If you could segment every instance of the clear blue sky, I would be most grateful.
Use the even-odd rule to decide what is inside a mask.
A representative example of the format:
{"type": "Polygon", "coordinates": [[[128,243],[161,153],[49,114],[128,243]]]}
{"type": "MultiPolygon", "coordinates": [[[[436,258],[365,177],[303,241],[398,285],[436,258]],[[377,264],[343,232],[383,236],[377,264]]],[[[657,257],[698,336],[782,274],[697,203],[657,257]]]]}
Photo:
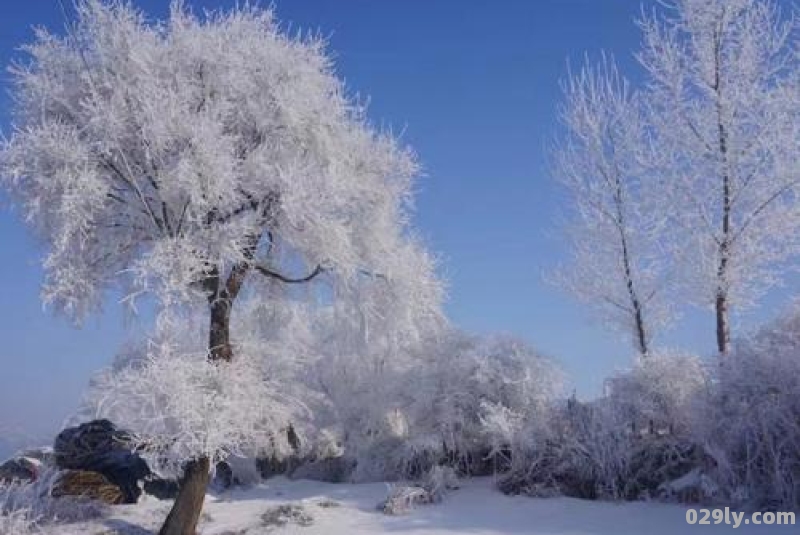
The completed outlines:
{"type": "MultiPolygon", "coordinates": [[[[432,249],[443,255],[442,273],[450,282],[448,313],[456,325],[472,331],[516,333],[559,360],[582,396],[597,394],[604,376],[630,362],[631,353],[626,343],[604,330],[581,306],[542,281],[542,274],[555,265],[565,252],[553,227],[560,195],[547,175],[544,149],[554,134],[560,79],[564,75],[568,58],[577,65],[586,53],[611,52],[634,80],[640,73],[632,56],[640,36],[632,21],[642,8],[640,0],[336,0],[277,0],[278,18],[297,27],[318,29],[329,36],[339,71],[351,89],[370,96],[370,117],[376,122],[394,126],[417,151],[427,173],[418,186],[416,224],[432,249]]],[[[36,435],[53,430],[75,406],[91,372],[106,364],[127,334],[119,305],[111,298],[104,313],[79,330],[43,311],[39,299],[41,252],[5,199],[0,196],[0,341],[0,442],[5,428],[17,428],[36,435]]],[[[30,40],[33,24],[60,30],[64,22],[56,0],[5,2],[0,19],[0,63],[8,64],[20,43],[30,40]]],[[[692,314],[671,335],[670,343],[709,354],[713,346],[710,314],[692,314]]],[[[136,4],[155,17],[163,17],[167,9],[167,0],[135,0],[136,4]]],[[[0,95],[0,129],[8,133],[8,97],[0,95]]],[[[221,0],[187,1],[194,7],[213,8],[233,4],[221,0]]]]}

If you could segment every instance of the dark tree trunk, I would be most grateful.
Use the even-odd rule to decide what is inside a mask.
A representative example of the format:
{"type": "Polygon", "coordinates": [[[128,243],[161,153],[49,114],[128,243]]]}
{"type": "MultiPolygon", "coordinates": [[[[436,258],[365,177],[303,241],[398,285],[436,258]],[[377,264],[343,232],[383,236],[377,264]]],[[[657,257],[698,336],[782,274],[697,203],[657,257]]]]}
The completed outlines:
{"type": "Polygon", "coordinates": [[[722,63],[721,53],[722,41],[722,35],[714,33],[715,63],[715,76],[713,88],[717,96],[715,105],[717,120],[718,142],[722,180],[722,234],[718,242],[719,262],[717,268],[717,288],[715,302],[716,330],[716,337],[718,350],[721,356],[727,353],[730,340],[729,309],[728,268],[733,243],[732,238],[732,188],[731,171],[729,163],[728,136],[722,104],[722,94],[723,90],[721,73],[722,63]]]}
{"type": "Polygon", "coordinates": [[[179,491],[172,508],[165,522],[160,530],[158,535],[196,535],[196,530],[210,477],[210,463],[207,456],[199,459],[190,461],[186,466],[180,485],[179,491]]]}
{"type": "MultiPolygon", "coordinates": [[[[248,269],[247,264],[240,264],[233,269],[227,280],[223,282],[217,270],[213,270],[207,283],[209,292],[209,359],[214,362],[230,362],[234,356],[230,338],[230,322],[232,306],[240,290],[248,269]]],[[[197,523],[201,513],[205,495],[210,476],[210,460],[206,457],[190,461],[185,467],[178,494],[171,510],[158,535],[196,535],[197,523]]]]}
{"type": "MultiPolygon", "coordinates": [[[[208,357],[210,361],[223,364],[233,360],[233,349],[230,337],[230,323],[232,307],[252,267],[252,263],[262,234],[256,233],[247,237],[248,245],[244,250],[244,260],[234,265],[226,277],[218,267],[211,268],[206,275],[204,286],[208,294],[209,312],[209,332],[208,357]]],[[[186,464],[177,497],[159,535],[196,535],[197,523],[201,513],[205,495],[210,476],[210,461],[206,456],[192,461],[186,464]]],[[[308,281],[319,272],[315,271],[308,281]]],[[[264,218],[268,214],[265,207],[264,218]]],[[[289,280],[283,276],[284,281],[289,280]]]]}
{"type": "Polygon", "coordinates": [[[634,337],[635,343],[639,352],[642,357],[647,357],[649,352],[648,340],[643,307],[643,303],[636,288],[626,226],[624,190],[620,176],[615,176],[615,189],[614,198],[617,219],[616,224],[619,235],[622,254],[623,273],[631,307],[630,311],[633,317],[634,337]]]}
{"type": "Polygon", "coordinates": [[[727,354],[730,337],[730,333],[728,308],[726,296],[721,292],[717,294],[715,305],[716,321],[716,337],[718,350],[720,354],[727,354]]]}
{"type": "Polygon", "coordinates": [[[214,361],[221,361],[230,362],[233,357],[233,351],[230,340],[230,324],[231,310],[233,302],[228,296],[209,299],[210,317],[209,340],[209,358],[214,361]]]}

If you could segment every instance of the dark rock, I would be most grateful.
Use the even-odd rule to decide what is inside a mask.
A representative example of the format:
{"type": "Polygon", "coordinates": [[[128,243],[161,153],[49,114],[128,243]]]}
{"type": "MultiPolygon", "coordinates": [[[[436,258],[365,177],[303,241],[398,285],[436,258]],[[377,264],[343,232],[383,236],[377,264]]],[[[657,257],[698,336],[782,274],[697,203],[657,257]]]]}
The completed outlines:
{"type": "Polygon", "coordinates": [[[225,461],[221,461],[216,465],[214,477],[212,483],[216,487],[222,489],[227,489],[233,486],[234,482],[234,478],[233,471],[229,463],[225,461]]]}
{"type": "Polygon", "coordinates": [[[54,452],[56,464],[59,468],[81,470],[92,464],[98,457],[113,451],[131,451],[133,442],[129,433],[117,429],[112,422],[103,419],[91,421],[77,426],[64,429],[55,439],[54,452]]]}
{"type": "Polygon", "coordinates": [[[306,511],[303,505],[288,503],[269,508],[261,517],[262,526],[271,529],[286,527],[290,524],[295,524],[304,527],[312,526],[314,520],[313,516],[306,511]]]}
{"type": "Polygon", "coordinates": [[[52,487],[51,494],[54,498],[68,497],[84,497],[96,500],[112,505],[125,503],[125,497],[119,487],[111,482],[100,473],[80,470],[67,470],[60,475],[52,487]]]}
{"type": "Polygon", "coordinates": [[[179,485],[177,481],[159,478],[151,475],[144,479],[143,489],[146,494],[150,495],[162,500],[174,499],[177,495],[179,489],[179,485]]]}
{"type": "Polygon", "coordinates": [[[290,473],[290,479],[303,479],[333,483],[347,482],[355,467],[355,462],[341,455],[340,457],[330,458],[306,462],[300,465],[290,473]]]}
{"type": "Polygon", "coordinates": [[[133,451],[133,441],[130,434],[117,428],[109,420],[95,420],[78,426],[65,429],[56,438],[54,448],[54,456],[57,467],[63,469],[96,472],[101,474],[111,483],[118,486],[124,498],[124,503],[136,503],[141,493],[139,482],[152,473],[142,458],[133,451]]]}
{"type": "Polygon", "coordinates": [[[7,461],[0,466],[0,482],[5,483],[13,481],[20,481],[27,482],[35,480],[37,478],[39,471],[38,463],[26,457],[19,457],[7,461]]]}
{"type": "Polygon", "coordinates": [[[290,471],[291,467],[296,465],[297,460],[291,460],[287,458],[281,459],[274,456],[270,457],[263,457],[255,459],[256,466],[263,480],[280,475],[285,475],[290,471]]]}

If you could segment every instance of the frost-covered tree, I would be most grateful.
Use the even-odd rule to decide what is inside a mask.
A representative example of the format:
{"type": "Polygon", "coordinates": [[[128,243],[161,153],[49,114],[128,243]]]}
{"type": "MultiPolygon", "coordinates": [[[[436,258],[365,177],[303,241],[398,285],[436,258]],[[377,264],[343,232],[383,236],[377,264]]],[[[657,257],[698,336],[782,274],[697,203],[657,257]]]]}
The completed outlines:
{"type": "MultiPolygon", "coordinates": [[[[277,285],[313,282],[328,289],[310,292],[319,300],[357,295],[365,280],[380,286],[393,310],[408,305],[398,317],[411,321],[436,308],[441,291],[432,275],[432,262],[406,228],[411,181],[417,170],[414,157],[391,136],[374,130],[366,121],[363,109],[346,96],[321,39],[289,36],[280,31],[271,11],[247,7],[197,18],[176,1],[166,22],[150,22],[129,4],[88,0],[77,3],[77,22],[65,38],[39,30],[34,43],[25,47],[29,60],[12,67],[15,129],[0,153],[3,182],[38,235],[47,243],[43,300],[79,321],[100,306],[105,290],[116,288],[129,298],[151,294],[165,311],[203,303],[207,312],[207,358],[221,370],[192,372],[187,358],[174,358],[173,375],[205,389],[237,377],[221,368],[233,364],[236,346],[230,332],[231,314],[243,288],[266,292],[277,285]]],[[[205,440],[187,449],[181,489],[161,534],[194,534],[211,468],[205,440]]],[[[179,398],[187,413],[192,396],[179,398]]]]}
{"type": "Polygon", "coordinates": [[[796,259],[799,232],[797,199],[800,170],[797,165],[797,125],[800,120],[800,88],[797,77],[800,66],[797,43],[798,19],[780,11],[771,0],[674,0],[663,10],[641,20],[645,43],[639,57],[649,76],[645,101],[650,104],[650,124],[655,134],[660,161],[659,173],[671,193],[671,210],[675,216],[677,253],[690,298],[715,310],[717,347],[720,353],[726,353],[730,341],[730,309],[747,307],[780,280],[790,262],[796,259]]]}
{"type": "Polygon", "coordinates": [[[569,263],[561,268],[555,279],[560,285],[595,308],[603,318],[629,335],[640,355],[649,354],[653,334],[669,320],[667,303],[662,291],[666,276],[666,263],[660,245],[664,229],[665,213],[657,201],[659,189],[648,168],[651,147],[641,110],[640,98],[619,73],[613,61],[605,59],[596,67],[586,65],[577,74],[571,74],[564,84],[564,98],[560,115],[565,132],[553,155],[554,173],[569,196],[570,212],[564,230],[570,240],[571,252],[569,263]]]}

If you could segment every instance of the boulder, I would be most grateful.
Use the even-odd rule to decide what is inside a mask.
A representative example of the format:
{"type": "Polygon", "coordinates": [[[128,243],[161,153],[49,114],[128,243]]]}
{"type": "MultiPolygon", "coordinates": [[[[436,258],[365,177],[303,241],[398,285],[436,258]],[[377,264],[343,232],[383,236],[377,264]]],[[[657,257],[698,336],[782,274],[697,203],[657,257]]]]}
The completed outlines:
{"type": "Polygon", "coordinates": [[[145,493],[161,500],[167,500],[176,498],[179,488],[178,482],[174,480],[164,479],[152,475],[145,478],[143,485],[143,489],[145,493]]]}
{"type": "Polygon", "coordinates": [[[309,461],[301,464],[291,472],[289,477],[294,480],[301,479],[334,483],[340,483],[348,481],[355,468],[355,462],[352,460],[343,456],[338,457],[309,461]]]}
{"type": "Polygon", "coordinates": [[[116,429],[115,425],[107,419],[92,421],[62,430],[56,438],[54,446],[54,454],[56,465],[61,468],[83,470],[95,462],[101,456],[114,451],[132,451],[133,440],[127,432],[116,429]]]}
{"type": "Polygon", "coordinates": [[[234,478],[231,466],[226,461],[222,461],[216,464],[213,478],[211,484],[215,487],[222,490],[228,489],[234,485],[234,478]]]}
{"type": "Polygon", "coordinates": [[[130,434],[117,428],[109,420],[95,420],[78,426],[65,429],[56,438],[54,448],[54,457],[57,466],[62,469],[95,472],[101,474],[111,483],[118,487],[124,498],[124,503],[136,503],[141,493],[139,482],[152,473],[146,463],[133,449],[133,441],[130,434]]]}
{"type": "Polygon", "coordinates": [[[259,483],[262,479],[261,469],[258,465],[259,461],[251,457],[231,455],[216,465],[212,485],[222,490],[230,488],[234,486],[247,486],[259,483]]]}
{"type": "Polygon", "coordinates": [[[19,481],[28,482],[33,481],[38,477],[40,463],[26,457],[18,457],[7,461],[0,465],[0,483],[8,483],[14,481],[19,481]]]}
{"type": "Polygon", "coordinates": [[[51,495],[56,498],[67,497],[83,497],[103,502],[112,505],[125,503],[125,497],[119,487],[111,482],[100,473],[80,470],[66,470],[59,475],[52,488],[51,495]]]}

